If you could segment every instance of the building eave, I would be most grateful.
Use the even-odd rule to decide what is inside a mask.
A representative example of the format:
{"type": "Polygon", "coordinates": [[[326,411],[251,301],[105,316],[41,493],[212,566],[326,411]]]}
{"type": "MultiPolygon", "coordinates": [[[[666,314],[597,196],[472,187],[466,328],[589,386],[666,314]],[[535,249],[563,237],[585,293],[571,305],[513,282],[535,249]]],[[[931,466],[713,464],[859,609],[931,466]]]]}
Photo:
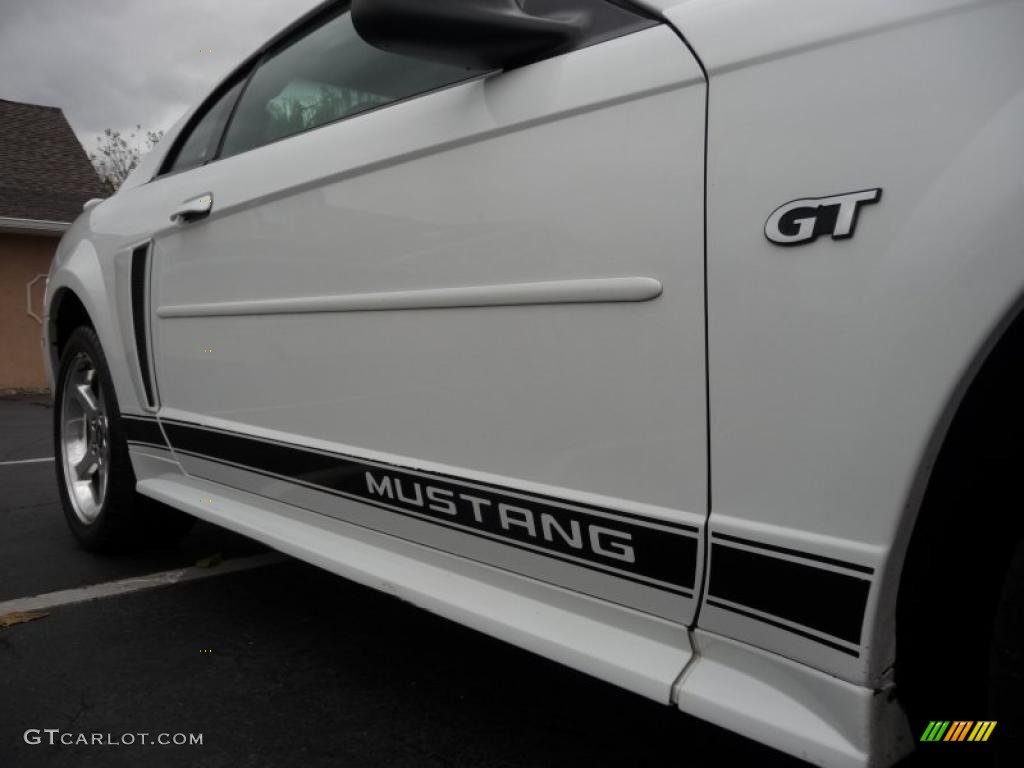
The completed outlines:
{"type": "Polygon", "coordinates": [[[54,236],[63,234],[70,226],[72,222],[66,222],[20,218],[0,217],[0,233],[54,236]]]}

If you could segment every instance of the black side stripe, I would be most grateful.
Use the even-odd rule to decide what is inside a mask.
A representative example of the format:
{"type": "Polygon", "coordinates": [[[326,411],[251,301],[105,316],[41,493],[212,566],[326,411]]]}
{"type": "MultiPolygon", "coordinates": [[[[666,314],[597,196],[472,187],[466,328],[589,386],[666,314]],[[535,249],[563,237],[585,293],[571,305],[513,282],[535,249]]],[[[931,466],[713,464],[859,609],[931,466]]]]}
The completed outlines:
{"type": "Polygon", "coordinates": [[[129,441],[129,446],[158,448],[164,451],[169,451],[168,447],[165,445],[161,445],[149,442],[141,441],[129,441]]]}
{"type": "Polygon", "coordinates": [[[859,658],[859,651],[855,650],[782,623],[738,608],[709,598],[708,605],[735,613],[739,615],[765,623],[819,643],[838,651],[859,658]]]}
{"type": "MultiPolygon", "coordinates": [[[[434,477],[451,480],[455,482],[492,487],[514,495],[522,495],[526,498],[547,500],[553,502],[570,504],[574,507],[612,514],[620,518],[630,518],[641,522],[670,528],[683,532],[688,532],[696,536],[700,530],[697,526],[669,520],[665,520],[616,509],[610,509],[578,500],[568,501],[562,498],[534,491],[523,491],[514,488],[468,480],[458,475],[430,470],[422,470],[411,466],[393,465],[385,465],[401,469],[407,469],[434,477]]],[[[265,437],[250,435],[218,427],[202,425],[162,416],[159,421],[169,430],[175,425],[200,430],[204,432],[244,438],[255,443],[301,450],[315,455],[326,456],[332,459],[342,458],[357,461],[363,461],[363,457],[299,446],[265,437]]],[[[383,466],[380,462],[368,462],[383,466]]]]}
{"type": "Polygon", "coordinates": [[[730,541],[761,549],[796,556],[808,560],[812,560],[864,573],[869,575],[874,573],[874,569],[870,567],[837,559],[809,553],[780,546],[763,543],[740,537],[715,532],[712,537],[716,540],[730,541]]]}
{"type": "Polygon", "coordinates": [[[691,598],[696,578],[698,539],[693,531],[657,519],[626,515],[616,510],[579,505],[566,500],[553,501],[519,491],[388,464],[337,455],[173,421],[163,422],[174,450],[305,485],[400,514],[563,561],[691,598]]]}
{"type": "MultiPolygon", "coordinates": [[[[696,578],[698,540],[696,527],[464,479],[456,476],[377,462],[175,420],[161,420],[176,451],[357,501],[387,511],[492,540],[674,594],[692,597],[696,578]],[[628,539],[636,555],[635,562],[595,562],[595,553],[569,547],[564,536],[539,545],[536,537],[516,536],[518,529],[477,518],[477,531],[466,525],[468,519],[449,509],[445,515],[425,501],[439,498],[428,494],[428,488],[447,501],[466,491],[492,513],[502,505],[531,513],[536,521],[542,514],[566,531],[577,525],[610,526],[628,539]]],[[[707,604],[783,630],[857,658],[860,652],[836,641],[859,646],[873,567],[726,534],[715,533],[712,537],[707,604]],[[817,563],[844,569],[851,574],[820,567],[817,563]],[[800,562],[783,559],[772,552],[799,558],[800,562]],[[834,641],[813,632],[831,636],[834,641]]],[[[126,414],[123,422],[130,442],[168,447],[156,419],[126,414]]]]}
{"type": "Polygon", "coordinates": [[[129,443],[146,443],[167,449],[168,447],[163,434],[156,420],[152,418],[142,417],[126,414],[122,414],[121,419],[126,438],[129,443]]]}
{"type": "MultiPolygon", "coordinates": [[[[544,551],[514,543],[508,540],[502,540],[495,537],[500,543],[535,554],[550,557],[575,565],[590,569],[645,586],[680,595],[689,598],[693,598],[693,591],[668,585],[654,584],[642,577],[637,577],[565,557],[558,554],[544,551]]],[[[299,485],[343,498],[354,498],[348,494],[299,480],[287,478],[278,474],[235,464],[219,459],[192,453],[178,448],[176,453],[235,468],[240,469],[274,479],[283,479],[299,485]]],[[[436,519],[429,519],[424,515],[408,512],[394,505],[379,503],[358,497],[358,502],[390,512],[438,525],[465,533],[476,533],[462,526],[450,524],[436,519]]],[[[250,493],[256,493],[250,488],[239,488],[250,493]]],[[[483,538],[492,538],[481,532],[483,538]]],[[[405,537],[399,537],[405,540],[416,541],[405,537]]]]}
{"type": "Polygon", "coordinates": [[[133,328],[141,379],[148,406],[154,407],[155,399],[150,372],[148,346],[146,331],[146,296],[149,243],[136,247],[132,252],[130,283],[133,328]]]}
{"type": "MultiPolygon", "coordinates": [[[[866,576],[843,573],[819,567],[809,562],[796,562],[719,543],[715,536],[712,545],[708,594],[710,602],[715,597],[753,609],[834,637],[859,646],[862,626],[871,582],[866,576]]],[[[773,622],[750,613],[749,617],[768,623],[773,622]]],[[[806,634],[810,639],[829,645],[825,640],[806,634]]],[[[788,626],[775,625],[792,632],[802,634],[788,626]]],[[[729,606],[733,612],[741,612],[729,606]]]]}

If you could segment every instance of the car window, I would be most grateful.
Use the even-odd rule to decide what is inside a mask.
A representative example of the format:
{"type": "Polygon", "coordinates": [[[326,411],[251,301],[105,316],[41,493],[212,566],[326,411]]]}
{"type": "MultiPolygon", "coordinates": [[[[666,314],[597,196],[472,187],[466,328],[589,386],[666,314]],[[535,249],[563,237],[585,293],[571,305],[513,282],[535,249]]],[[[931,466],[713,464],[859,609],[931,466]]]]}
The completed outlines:
{"type": "Polygon", "coordinates": [[[477,76],[480,72],[385,52],[370,46],[358,37],[352,24],[350,14],[346,12],[329,20],[263,61],[251,78],[241,97],[223,141],[221,156],[228,157],[303,131],[389,103],[459,82],[477,76]]]}
{"type": "Polygon", "coordinates": [[[186,139],[178,147],[176,155],[163,169],[163,173],[185,170],[203,165],[211,160],[215,155],[223,127],[242,87],[244,81],[240,81],[230,88],[208,108],[206,112],[192,128],[186,139]]]}

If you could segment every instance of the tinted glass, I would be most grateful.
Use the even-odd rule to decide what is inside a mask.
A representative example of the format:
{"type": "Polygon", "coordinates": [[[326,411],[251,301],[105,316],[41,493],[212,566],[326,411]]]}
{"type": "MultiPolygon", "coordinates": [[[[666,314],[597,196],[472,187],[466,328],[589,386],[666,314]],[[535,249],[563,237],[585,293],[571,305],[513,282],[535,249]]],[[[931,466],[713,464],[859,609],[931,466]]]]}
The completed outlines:
{"type": "Polygon", "coordinates": [[[300,132],[392,102],[476,76],[477,72],[389,53],[373,48],[361,40],[354,30],[348,12],[328,21],[269,58],[258,67],[242,96],[224,139],[222,156],[227,157],[300,132]]]}
{"type": "Polygon", "coordinates": [[[211,106],[203,117],[195,124],[186,140],[180,145],[176,156],[169,167],[165,167],[164,172],[174,172],[201,166],[213,158],[217,148],[221,132],[243,83],[240,82],[228,90],[211,106]]]}

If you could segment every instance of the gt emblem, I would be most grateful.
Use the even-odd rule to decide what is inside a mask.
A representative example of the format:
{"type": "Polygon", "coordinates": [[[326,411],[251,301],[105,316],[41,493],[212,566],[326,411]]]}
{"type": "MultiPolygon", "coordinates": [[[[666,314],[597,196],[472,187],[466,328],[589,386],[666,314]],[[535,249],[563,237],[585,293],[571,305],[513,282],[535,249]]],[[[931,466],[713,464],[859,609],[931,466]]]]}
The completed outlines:
{"type": "Polygon", "coordinates": [[[795,245],[811,242],[821,235],[830,235],[834,239],[845,239],[853,237],[860,206],[880,200],[882,191],[879,187],[860,191],[818,198],[797,199],[784,204],[772,212],[765,225],[765,236],[774,243],[781,245],[795,245]]]}

